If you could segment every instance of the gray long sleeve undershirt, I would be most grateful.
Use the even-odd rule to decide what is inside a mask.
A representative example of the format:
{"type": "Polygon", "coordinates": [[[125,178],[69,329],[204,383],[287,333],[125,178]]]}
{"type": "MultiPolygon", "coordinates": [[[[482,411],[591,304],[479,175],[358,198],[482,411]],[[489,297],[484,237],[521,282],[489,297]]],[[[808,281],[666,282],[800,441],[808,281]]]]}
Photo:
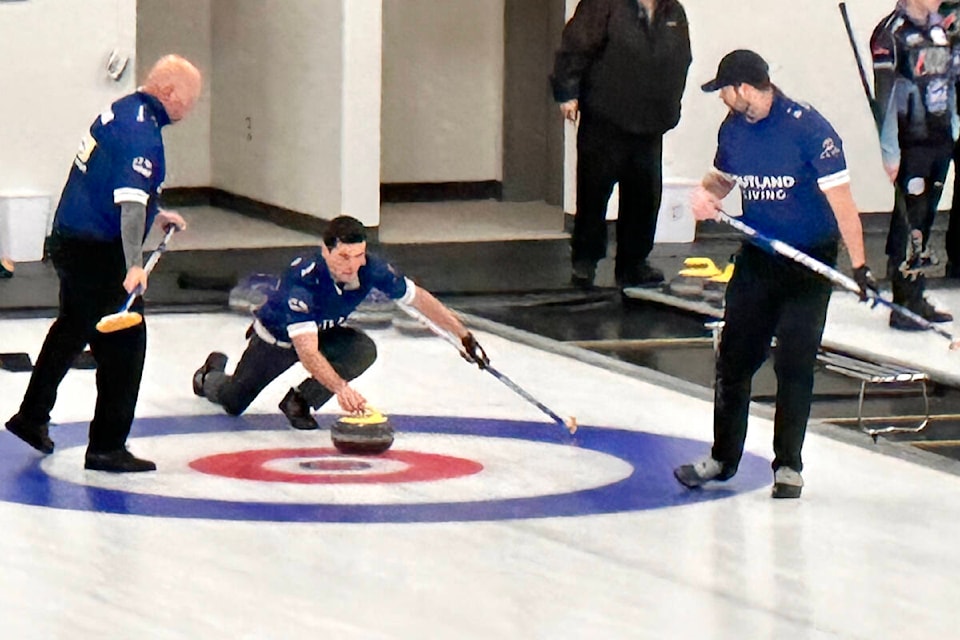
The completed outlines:
{"type": "Polygon", "coordinates": [[[143,266],[143,253],[142,249],[145,231],[145,225],[146,209],[145,205],[135,202],[126,201],[120,203],[121,209],[121,235],[127,270],[134,266],[143,266]]]}

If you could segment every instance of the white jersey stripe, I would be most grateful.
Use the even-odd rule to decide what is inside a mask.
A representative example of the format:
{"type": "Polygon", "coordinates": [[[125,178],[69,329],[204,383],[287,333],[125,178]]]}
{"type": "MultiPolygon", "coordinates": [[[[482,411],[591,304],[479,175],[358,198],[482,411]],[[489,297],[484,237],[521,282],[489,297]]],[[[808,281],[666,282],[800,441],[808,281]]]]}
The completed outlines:
{"type": "Polygon", "coordinates": [[[404,280],[406,284],[406,291],[402,298],[398,302],[402,304],[408,305],[412,303],[415,297],[416,293],[416,286],[414,282],[408,278],[404,276],[404,280]]]}
{"type": "Polygon", "coordinates": [[[306,322],[302,322],[291,324],[287,326],[287,334],[292,338],[296,336],[311,333],[317,334],[318,330],[317,322],[307,321],[306,322]]]}
{"type": "Polygon", "coordinates": [[[149,196],[144,190],[133,188],[126,187],[128,188],[119,188],[114,190],[114,203],[117,204],[124,202],[136,202],[147,206],[149,196]]]}
{"type": "Polygon", "coordinates": [[[845,169],[841,171],[822,177],[818,179],[818,184],[821,190],[824,191],[834,187],[849,183],[850,179],[849,171],[845,169]]]}

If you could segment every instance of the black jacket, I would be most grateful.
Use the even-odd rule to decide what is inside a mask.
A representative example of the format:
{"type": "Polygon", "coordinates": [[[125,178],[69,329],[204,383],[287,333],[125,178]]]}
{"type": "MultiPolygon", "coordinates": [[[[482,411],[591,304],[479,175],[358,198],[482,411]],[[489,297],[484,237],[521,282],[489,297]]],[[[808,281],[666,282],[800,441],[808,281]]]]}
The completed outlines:
{"type": "Polygon", "coordinates": [[[565,26],[551,79],[554,97],[558,103],[578,97],[580,109],[585,115],[600,117],[631,133],[660,134],[675,127],[679,120],[681,101],[691,57],[687,18],[682,5],[676,0],[658,0],[652,23],[637,0],[581,0],[574,15],[565,26]]]}

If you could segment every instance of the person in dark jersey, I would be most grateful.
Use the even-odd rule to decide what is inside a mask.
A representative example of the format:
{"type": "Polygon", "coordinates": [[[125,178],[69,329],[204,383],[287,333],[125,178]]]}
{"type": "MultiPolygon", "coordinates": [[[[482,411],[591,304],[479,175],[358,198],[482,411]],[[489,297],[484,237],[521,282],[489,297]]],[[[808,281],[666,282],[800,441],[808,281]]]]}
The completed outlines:
{"type": "MultiPolygon", "coordinates": [[[[950,38],[947,34],[944,19],[938,12],[941,2],[937,0],[900,0],[894,11],[883,19],[874,30],[870,41],[875,83],[878,124],[883,167],[895,187],[895,199],[886,245],[893,301],[931,322],[950,322],[953,315],[935,307],[925,296],[927,271],[938,267],[929,245],[930,235],[948,171],[957,134],[956,78],[957,72],[950,38]]],[[[960,257],[955,219],[952,215],[947,234],[947,254],[951,264],[960,257]]],[[[903,330],[919,330],[923,327],[894,310],[889,319],[890,327],[903,330]]]]}
{"type": "Polygon", "coordinates": [[[361,222],[349,216],[339,216],[330,222],[324,232],[320,251],[312,255],[296,257],[261,306],[254,311],[255,319],[247,333],[248,345],[232,375],[226,375],[227,356],[219,352],[212,352],[193,376],[193,393],[220,405],[231,415],[240,415],[269,383],[299,361],[310,375],[299,386],[288,391],[279,406],[292,427],[305,430],[319,428],[310,410],[319,408],[335,395],[342,410],[351,413],[363,412],[367,400],[348,383],[376,361],[377,351],[374,341],[362,331],[342,325],[374,288],[390,298],[413,307],[439,326],[460,338],[468,360],[483,368],[489,361],[473,335],[452,312],[427,291],[417,286],[386,261],[367,253],[366,232],[361,222]]]}
{"type": "MultiPolygon", "coordinates": [[[[868,290],[876,292],[876,284],[866,264],[859,212],[852,197],[842,141],[830,124],[815,109],[786,97],[769,79],[767,62],[755,52],[737,49],[722,58],[715,78],[701,87],[706,92],[717,91],[730,112],[720,127],[714,165],[693,194],[693,213],[698,220],[717,218],[725,196],[739,186],[743,207],[743,222],[826,263],[835,264],[839,238],[843,238],[864,300],[868,290]]],[[[746,241],[736,255],[734,272],[726,290],[724,320],[716,366],[714,417],[714,442],[710,455],[697,462],[678,467],[673,473],[683,485],[694,489],[711,480],[727,480],[736,473],[744,448],[753,376],[766,358],[774,335],[777,339],[775,358],[777,386],[773,444],[774,498],[799,498],[803,484],[801,451],[811,404],[815,364],[832,287],[827,280],[795,262],[746,241]]]]}
{"type": "MultiPolygon", "coordinates": [[[[203,78],[195,66],[180,56],[172,55],[161,58],[151,69],[142,88],[110,105],[94,122],[82,140],[57,207],[47,248],[60,280],[59,313],[45,340],[18,412],[6,424],[7,430],[43,453],[51,453],[55,448],[47,427],[60,383],[73,362],[88,343],[97,367],[97,400],[84,463],[86,469],[117,472],[151,471],[156,468],[153,462],[135,457],[125,446],[133,421],[142,375],[146,344],[146,323],[112,333],[99,333],[95,327],[101,317],[116,312],[131,292],[147,289],[147,276],[143,267],[142,244],[152,225],[187,227],[179,213],[159,209],[159,195],[166,171],[161,128],[187,116],[199,97],[203,78]]],[[[131,309],[142,313],[143,304],[139,297],[131,309]]]]}

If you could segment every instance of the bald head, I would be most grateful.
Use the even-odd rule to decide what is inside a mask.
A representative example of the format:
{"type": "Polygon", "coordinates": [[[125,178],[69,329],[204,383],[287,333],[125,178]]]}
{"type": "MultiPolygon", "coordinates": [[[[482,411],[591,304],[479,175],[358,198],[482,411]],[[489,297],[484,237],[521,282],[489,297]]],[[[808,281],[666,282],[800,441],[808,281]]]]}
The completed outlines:
{"type": "Polygon", "coordinates": [[[191,63],[183,57],[176,55],[167,55],[157,61],[148,74],[141,90],[157,98],[164,106],[171,121],[175,122],[184,118],[191,110],[199,97],[202,86],[202,79],[199,70],[191,63]]]}

